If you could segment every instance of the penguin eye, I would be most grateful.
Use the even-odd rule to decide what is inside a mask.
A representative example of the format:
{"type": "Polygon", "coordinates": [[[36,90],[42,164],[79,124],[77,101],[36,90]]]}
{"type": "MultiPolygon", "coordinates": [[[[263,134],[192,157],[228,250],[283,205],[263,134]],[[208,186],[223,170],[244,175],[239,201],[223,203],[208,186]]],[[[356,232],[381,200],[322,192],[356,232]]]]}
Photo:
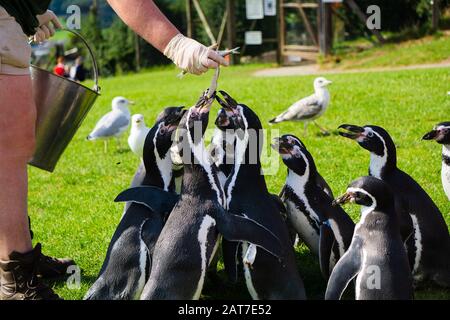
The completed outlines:
{"type": "Polygon", "coordinates": [[[369,131],[367,135],[369,137],[373,137],[374,135],[372,131],[369,131]]]}

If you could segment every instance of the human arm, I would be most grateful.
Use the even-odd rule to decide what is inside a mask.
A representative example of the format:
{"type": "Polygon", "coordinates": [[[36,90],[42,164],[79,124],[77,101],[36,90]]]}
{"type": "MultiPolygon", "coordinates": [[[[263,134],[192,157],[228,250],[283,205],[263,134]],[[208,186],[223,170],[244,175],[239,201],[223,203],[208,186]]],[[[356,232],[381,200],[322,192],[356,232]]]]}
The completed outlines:
{"type": "Polygon", "coordinates": [[[200,74],[207,71],[210,68],[217,68],[219,64],[224,65],[228,65],[225,59],[218,54],[213,50],[203,45],[192,39],[183,36],[180,32],[167,18],[159,9],[153,0],[107,0],[113,9],[126,24],[144,39],[164,54],[170,59],[179,67],[193,74],[200,74]]]}

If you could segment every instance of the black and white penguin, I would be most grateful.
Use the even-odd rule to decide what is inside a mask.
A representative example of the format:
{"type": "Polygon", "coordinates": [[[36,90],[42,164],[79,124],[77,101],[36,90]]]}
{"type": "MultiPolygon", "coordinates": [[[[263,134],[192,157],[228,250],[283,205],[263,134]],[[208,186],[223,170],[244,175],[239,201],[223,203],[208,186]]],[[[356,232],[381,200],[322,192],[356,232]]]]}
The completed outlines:
{"type": "Polygon", "coordinates": [[[361,127],[353,125],[342,125],[338,128],[345,129],[339,134],[356,141],[365,149],[370,151],[370,157],[369,174],[386,182],[395,193],[396,209],[400,221],[401,233],[407,249],[415,284],[419,284],[427,279],[441,286],[450,286],[450,238],[447,226],[441,212],[430,197],[414,179],[397,167],[396,147],[391,137],[383,128],[376,126],[367,126],[361,127]]]}
{"type": "MultiPolygon", "coordinates": [[[[145,193],[139,192],[140,188],[134,188],[134,193],[143,198],[136,201],[136,195],[126,196],[129,191],[125,191],[123,201],[130,200],[129,205],[118,226],[113,236],[108,249],[105,260],[99,274],[98,278],[86,294],[85,299],[94,300],[124,300],[139,299],[145,284],[148,279],[151,265],[151,258],[154,246],[164,224],[166,212],[157,212],[152,208],[142,204],[146,202],[152,202],[157,211],[168,211],[159,209],[162,204],[154,205],[155,201],[151,197],[146,197],[145,193]]],[[[160,194],[162,198],[167,200],[169,211],[178,198],[173,194],[174,188],[172,169],[172,164],[169,152],[172,142],[171,138],[184,113],[183,107],[171,107],[165,109],[159,116],[155,124],[147,135],[144,146],[145,177],[141,183],[145,185],[160,188],[160,194]]]]}
{"type": "Polygon", "coordinates": [[[361,205],[361,218],[356,226],[350,247],[337,263],[330,276],[325,296],[325,300],[335,300],[340,299],[350,281],[356,277],[355,288],[355,300],[406,300],[413,299],[413,288],[411,272],[407,256],[401,236],[396,212],[393,192],[385,182],[373,177],[363,177],[350,184],[345,194],[336,200],[337,205],[349,202],[361,205]]]}
{"type": "Polygon", "coordinates": [[[448,199],[450,200],[450,122],[443,122],[436,125],[433,130],[428,133],[424,135],[423,140],[434,140],[438,143],[443,145],[442,154],[442,162],[441,177],[444,191],[448,199]]]}
{"type": "Polygon", "coordinates": [[[220,185],[213,162],[204,144],[203,136],[207,127],[209,111],[214,100],[214,95],[209,98],[206,92],[193,108],[192,106],[180,123],[178,130],[177,144],[182,144],[181,153],[184,165],[184,169],[180,199],[174,207],[156,244],[153,256],[153,261],[150,277],[141,296],[142,300],[175,299],[199,299],[201,294],[207,269],[219,244],[221,235],[231,241],[249,241],[263,248],[278,257],[282,257],[282,248],[279,240],[266,228],[247,218],[231,214],[223,209],[225,199],[223,190],[220,185]]]}
{"type": "Polygon", "coordinates": [[[323,184],[324,180],[318,172],[313,158],[299,138],[292,135],[284,135],[273,140],[272,148],[280,153],[283,161],[288,168],[288,173],[285,185],[281,193],[281,197],[287,208],[288,218],[295,229],[300,238],[319,259],[322,273],[327,280],[330,273],[336,263],[344,254],[350,245],[354,229],[354,222],[341,207],[332,205],[333,198],[326,192],[323,184]]]}
{"type": "Polygon", "coordinates": [[[272,255],[262,250],[257,249],[252,242],[225,242],[221,245],[229,247],[224,249],[224,262],[226,268],[235,268],[242,262],[246,284],[252,299],[306,299],[303,282],[297,269],[294,252],[287,227],[280,214],[280,205],[268,191],[261,166],[260,155],[263,144],[262,125],[257,115],[248,106],[238,103],[225,92],[220,91],[225,100],[216,97],[233,128],[236,136],[234,163],[230,174],[225,184],[225,191],[226,199],[225,208],[232,213],[245,215],[271,230],[280,239],[285,252],[285,260],[281,261],[272,255]],[[237,256],[239,245],[242,245],[242,256],[237,256]]]}

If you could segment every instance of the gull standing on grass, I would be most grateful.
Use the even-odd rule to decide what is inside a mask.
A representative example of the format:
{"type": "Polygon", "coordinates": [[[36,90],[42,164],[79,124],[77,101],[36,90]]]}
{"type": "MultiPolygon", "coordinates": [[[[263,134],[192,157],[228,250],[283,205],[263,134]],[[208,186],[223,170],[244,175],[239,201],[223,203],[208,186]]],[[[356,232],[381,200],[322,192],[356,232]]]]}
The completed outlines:
{"type": "Polygon", "coordinates": [[[147,135],[150,130],[146,125],[144,120],[144,116],[141,114],[136,114],[132,116],[130,134],[128,138],[128,144],[132,152],[136,154],[139,158],[143,159],[143,151],[144,145],[147,135]]]}
{"type": "Polygon", "coordinates": [[[120,149],[120,138],[123,133],[128,129],[130,122],[130,112],[128,108],[129,104],[130,105],[135,103],[123,97],[115,97],[112,101],[112,110],[103,116],[97,123],[95,127],[91,133],[87,136],[87,140],[96,140],[101,139],[105,140],[105,153],[107,150],[107,140],[116,137],[120,149]]]}
{"type": "Polygon", "coordinates": [[[288,121],[299,121],[304,123],[304,133],[306,136],[308,123],[312,121],[320,130],[324,134],[328,134],[328,131],[319,126],[315,120],[321,116],[326,110],[330,102],[330,95],[327,86],[331,84],[332,82],[322,77],[317,77],[314,82],[314,87],[315,93],[308,97],[301,99],[289,107],[286,111],[268,122],[272,124],[288,121]]]}

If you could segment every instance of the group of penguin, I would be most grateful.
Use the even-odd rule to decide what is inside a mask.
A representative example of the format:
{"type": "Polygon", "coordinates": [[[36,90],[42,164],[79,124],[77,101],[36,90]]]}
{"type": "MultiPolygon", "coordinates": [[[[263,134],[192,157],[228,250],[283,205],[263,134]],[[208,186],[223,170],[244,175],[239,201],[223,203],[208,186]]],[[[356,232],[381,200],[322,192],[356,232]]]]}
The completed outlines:
{"type": "MultiPolygon", "coordinates": [[[[87,292],[85,299],[100,300],[187,300],[200,298],[207,274],[215,269],[220,247],[226,273],[232,283],[244,281],[252,299],[306,300],[306,292],[295,257],[294,243],[297,236],[317,256],[322,275],[328,282],[324,299],[338,300],[352,282],[357,300],[389,299],[413,299],[413,288],[427,281],[445,287],[450,287],[450,237],[443,215],[429,196],[414,179],[396,166],[396,150],[393,140],[383,128],[376,126],[341,125],[339,134],[356,142],[370,153],[369,176],[361,177],[350,184],[345,194],[335,199],[330,187],[317,170],[313,157],[299,137],[288,134],[274,139],[270,145],[280,156],[287,168],[286,182],[279,196],[271,194],[268,190],[259,157],[264,143],[262,135],[256,135],[256,141],[249,139],[249,132],[262,130],[262,125],[256,113],[249,106],[238,102],[224,91],[211,92],[207,90],[192,108],[170,107],[163,110],[146,136],[143,151],[143,168],[139,169],[131,188],[118,195],[115,202],[126,202],[125,211],[113,236],[97,280],[87,292]],[[211,149],[206,146],[204,135],[208,125],[210,110],[215,100],[221,105],[215,121],[216,127],[211,149]],[[356,225],[340,205],[350,202],[361,206],[361,217],[356,225]],[[251,150],[257,150],[256,162],[251,150]],[[225,147],[233,144],[232,153],[225,147]]],[[[445,191],[450,200],[450,122],[438,125],[423,138],[443,144],[442,179],[445,191]]]]}

